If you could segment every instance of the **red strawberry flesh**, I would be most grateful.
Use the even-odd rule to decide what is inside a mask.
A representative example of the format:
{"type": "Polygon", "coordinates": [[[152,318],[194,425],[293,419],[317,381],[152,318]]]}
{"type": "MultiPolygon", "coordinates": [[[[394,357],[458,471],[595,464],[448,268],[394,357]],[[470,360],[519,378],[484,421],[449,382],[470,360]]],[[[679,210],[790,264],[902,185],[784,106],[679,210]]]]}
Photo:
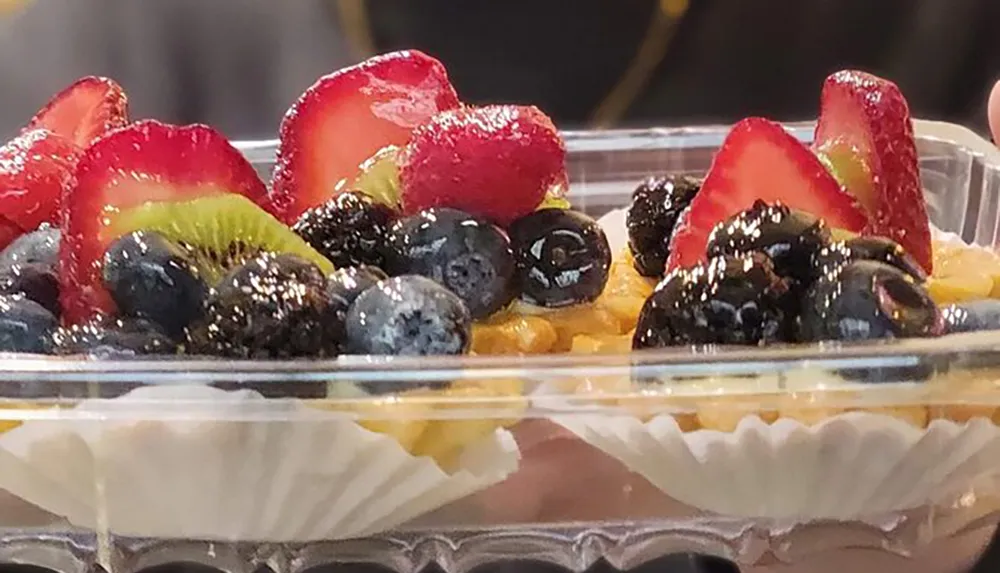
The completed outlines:
{"type": "Polygon", "coordinates": [[[110,131],[125,126],[128,122],[128,109],[127,98],[121,86],[107,78],[88,76],[79,80],[54,96],[36,115],[27,125],[26,130],[42,128],[52,131],[71,140],[81,147],[89,146],[96,138],[110,131]]]}
{"type": "Polygon", "coordinates": [[[0,215],[27,232],[34,229],[44,222],[58,223],[60,197],[73,186],[74,169],[82,151],[71,141],[45,129],[34,129],[23,133],[0,148],[0,215]]]}
{"type": "Polygon", "coordinates": [[[796,139],[779,124],[762,118],[747,118],[733,127],[716,156],[701,189],[680,221],[671,240],[668,270],[690,266],[705,260],[708,237],[714,226],[752,206],[756,200],[772,203],[780,202],[794,209],[802,210],[825,220],[830,226],[858,232],[868,223],[868,218],[853,196],[843,190],[808,147],[796,139]]]}
{"type": "Polygon", "coordinates": [[[63,231],[60,252],[61,271],[60,276],[63,314],[68,323],[78,323],[98,313],[107,313],[113,310],[113,303],[101,284],[100,263],[106,248],[115,238],[104,231],[113,221],[114,213],[150,202],[188,200],[225,193],[241,194],[261,206],[267,205],[266,189],[253,167],[220,133],[205,125],[173,126],[153,121],[143,121],[111,133],[95,142],[84,154],[76,169],[76,187],[63,200],[63,231]]]}
{"type": "Polygon", "coordinates": [[[4,217],[0,217],[0,250],[4,249],[25,232],[17,225],[4,217]]]}
{"type": "Polygon", "coordinates": [[[280,143],[272,187],[272,194],[277,216],[287,223],[294,222],[302,212],[325,202],[337,193],[339,181],[355,177],[361,163],[388,145],[404,146],[409,140],[413,129],[443,110],[459,107],[460,103],[443,65],[437,60],[418,51],[402,51],[379,56],[321,78],[303,94],[287,113],[280,128],[280,143]]]}
{"type": "Polygon", "coordinates": [[[452,207],[506,225],[531,212],[539,205],[550,188],[566,185],[565,146],[552,121],[536,107],[498,105],[445,111],[417,130],[405,152],[400,174],[403,210],[409,213],[432,207],[452,207]]]}
{"type": "Polygon", "coordinates": [[[824,84],[821,99],[821,112],[815,135],[815,145],[820,152],[824,153],[837,173],[870,173],[869,177],[842,177],[844,185],[864,203],[870,212],[870,224],[862,231],[866,234],[884,236],[894,240],[910,253],[929,275],[932,271],[931,240],[927,210],[920,181],[916,146],[907,102],[895,84],[867,73],[855,71],[843,71],[831,75],[824,84]]]}

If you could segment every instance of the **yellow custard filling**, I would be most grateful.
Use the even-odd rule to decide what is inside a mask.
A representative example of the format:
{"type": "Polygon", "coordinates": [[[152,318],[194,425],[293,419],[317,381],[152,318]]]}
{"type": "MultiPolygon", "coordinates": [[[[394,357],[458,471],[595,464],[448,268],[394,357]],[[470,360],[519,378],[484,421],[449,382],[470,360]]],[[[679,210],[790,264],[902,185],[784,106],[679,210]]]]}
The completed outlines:
{"type": "Polygon", "coordinates": [[[523,382],[515,379],[489,379],[453,382],[443,389],[416,389],[389,396],[362,397],[350,400],[310,400],[309,405],[320,409],[353,413],[358,416],[360,425],[372,431],[394,438],[412,455],[432,457],[444,469],[452,469],[465,448],[501,428],[508,427],[516,423],[527,406],[523,382]]]}
{"type": "Polygon", "coordinates": [[[990,250],[943,242],[935,242],[933,246],[934,264],[934,272],[927,282],[928,292],[938,304],[958,303],[987,298],[1000,298],[1000,256],[990,250]]]}

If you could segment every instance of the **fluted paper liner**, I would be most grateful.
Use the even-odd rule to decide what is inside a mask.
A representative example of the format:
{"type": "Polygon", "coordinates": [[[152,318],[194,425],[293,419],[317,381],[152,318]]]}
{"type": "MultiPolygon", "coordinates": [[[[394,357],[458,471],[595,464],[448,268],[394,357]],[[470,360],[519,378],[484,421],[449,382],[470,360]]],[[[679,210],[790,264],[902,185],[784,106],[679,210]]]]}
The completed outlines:
{"type": "Polygon", "coordinates": [[[503,480],[518,467],[519,452],[511,434],[502,430],[467,448],[454,471],[448,474],[431,459],[412,456],[391,438],[365,429],[352,421],[290,401],[264,403],[261,395],[247,390],[230,392],[202,386],[142,387],[119,399],[84,402],[62,419],[28,422],[0,437],[0,487],[83,528],[104,528],[123,536],[283,542],[346,538],[384,531],[503,480]]]}
{"type": "Polygon", "coordinates": [[[671,497],[694,507],[724,515],[799,521],[819,519],[853,520],[922,506],[961,493],[973,482],[1000,471],[1000,430],[989,419],[979,418],[961,424],[939,418],[922,429],[887,415],[863,412],[838,414],[813,426],[783,418],[769,424],[756,415],[745,416],[731,433],[704,429],[684,433],[671,415],[661,415],[645,421],[632,416],[558,415],[553,418],[587,442],[620,461],[671,497]]]}

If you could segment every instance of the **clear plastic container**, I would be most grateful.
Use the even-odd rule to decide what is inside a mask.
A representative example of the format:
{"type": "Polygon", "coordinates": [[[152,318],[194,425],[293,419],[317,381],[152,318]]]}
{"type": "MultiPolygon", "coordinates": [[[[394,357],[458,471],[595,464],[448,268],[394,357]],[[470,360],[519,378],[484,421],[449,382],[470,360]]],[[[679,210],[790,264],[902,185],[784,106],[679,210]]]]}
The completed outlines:
{"type": "MultiPolygon", "coordinates": [[[[581,572],[593,567],[629,570],[684,552],[710,553],[730,559],[748,571],[904,571],[918,558],[921,572],[959,572],[976,558],[1000,517],[1000,334],[876,344],[740,349],[682,349],[625,355],[395,359],[349,356],[336,361],[252,362],[174,360],[110,362],[4,356],[0,445],[0,562],[28,563],[60,571],[136,571],[168,562],[196,562],[233,572],[296,572],[320,565],[363,567],[377,565],[405,573],[436,566],[449,573],[513,564],[581,572]]],[[[727,130],[711,127],[568,134],[573,204],[597,216],[624,205],[637,181],[654,172],[704,172],[727,130]]],[[[1000,228],[1000,172],[957,143],[921,136],[918,143],[932,222],[974,244],[994,245],[1000,228]]],[[[242,145],[267,173],[273,143],[242,145]]],[[[795,134],[808,138],[809,125],[794,125],[795,134]]]]}

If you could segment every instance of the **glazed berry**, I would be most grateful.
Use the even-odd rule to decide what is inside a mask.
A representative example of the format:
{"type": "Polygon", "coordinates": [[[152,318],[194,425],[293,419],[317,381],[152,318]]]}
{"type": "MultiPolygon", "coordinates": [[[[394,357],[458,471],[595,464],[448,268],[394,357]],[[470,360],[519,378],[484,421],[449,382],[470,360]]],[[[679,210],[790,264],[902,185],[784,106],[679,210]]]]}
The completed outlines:
{"type": "Polygon", "coordinates": [[[50,335],[58,326],[58,321],[55,315],[36,302],[20,295],[11,295],[5,294],[0,296],[0,352],[47,353],[50,347],[49,342],[50,335]]]}
{"type": "Polygon", "coordinates": [[[942,315],[947,333],[956,333],[995,330],[1000,330],[1000,300],[992,299],[986,299],[964,303],[949,305],[941,309],[942,315]]]}
{"type": "MultiPolygon", "coordinates": [[[[432,207],[451,206],[503,226],[535,210],[550,191],[560,196],[568,188],[565,144],[552,120],[536,107],[511,105],[459,106],[436,116],[415,128],[401,157],[399,175],[403,210],[408,214],[432,207]]],[[[408,100],[403,115],[412,115],[416,107],[408,100]]]]}
{"type": "Polygon", "coordinates": [[[825,274],[848,262],[858,260],[867,260],[885,263],[895,267],[910,275],[919,282],[925,281],[927,277],[921,266],[897,243],[888,238],[875,236],[865,236],[834,243],[816,253],[812,265],[818,276],[825,274]]]}
{"type": "Polygon", "coordinates": [[[646,302],[640,314],[633,340],[633,349],[654,348],[693,344],[732,344],[755,345],[779,341],[785,328],[786,317],[781,302],[788,289],[786,281],[777,275],[769,258],[761,253],[752,253],[733,257],[718,257],[686,269],[673,270],[666,276],[646,302]]]}
{"type": "Polygon", "coordinates": [[[263,253],[234,269],[210,294],[206,302],[206,315],[189,328],[189,353],[250,359],[311,357],[319,358],[335,356],[342,342],[335,337],[342,329],[330,320],[332,312],[326,293],[326,279],[317,266],[295,255],[263,253]]]}
{"type": "Polygon", "coordinates": [[[507,306],[517,295],[515,264],[509,241],[500,229],[485,220],[455,209],[445,208],[431,208],[400,220],[391,228],[386,270],[392,275],[415,274],[430,278],[449,289],[461,298],[475,319],[484,318],[507,306]]]}
{"type": "Polygon", "coordinates": [[[52,269],[54,273],[58,263],[60,239],[61,234],[58,228],[44,225],[37,230],[27,233],[17,238],[0,253],[0,270],[9,268],[14,265],[35,264],[40,264],[52,269]]]}
{"type": "Polygon", "coordinates": [[[383,266],[383,250],[389,228],[396,216],[396,212],[391,208],[359,192],[345,192],[303,213],[293,227],[294,231],[314,248],[327,258],[337,267],[364,265],[383,266]]]}
{"type": "Polygon", "coordinates": [[[350,308],[347,317],[347,346],[352,353],[370,355],[456,355],[466,353],[471,342],[471,316],[461,298],[431,279],[417,275],[405,275],[383,281],[363,292],[350,308]]]}
{"type": "Polygon", "coordinates": [[[126,318],[107,318],[99,317],[82,324],[59,328],[52,334],[52,343],[54,352],[61,355],[84,354],[101,357],[112,358],[153,355],[164,355],[177,354],[178,348],[176,342],[160,329],[158,325],[144,319],[126,318]]]}
{"type": "Polygon", "coordinates": [[[923,287],[915,282],[910,275],[893,266],[881,262],[860,260],[851,262],[818,279],[806,293],[799,322],[801,341],[808,342],[831,340],[850,341],[895,338],[936,336],[943,333],[944,325],[938,308],[923,287]]]}
{"type": "Polygon", "coordinates": [[[693,177],[676,175],[648,178],[635,189],[632,195],[632,201],[626,215],[626,223],[629,247],[632,254],[635,268],[641,275],[649,277],[663,277],[666,259],[669,253],[668,245],[679,216],[689,205],[701,187],[701,181],[693,177]]]}
{"type": "Polygon", "coordinates": [[[766,254],[774,263],[775,272],[780,276],[792,279],[800,284],[810,284],[813,277],[811,268],[813,257],[830,243],[830,233],[824,222],[800,211],[793,210],[780,203],[768,204],[759,200],[748,209],[717,225],[708,237],[707,256],[712,257],[757,251],[766,254]]]}
{"type": "Polygon", "coordinates": [[[510,239],[517,265],[522,301],[542,307],[555,308],[593,301],[602,293],[607,282],[611,259],[610,247],[603,229],[591,218],[579,212],[560,209],[542,209],[519,219],[509,228],[510,239]]]}
{"type": "Polygon", "coordinates": [[[104,257],[103,278],[105,287],[111,294],[122,316],[148,319],[160,325],[167,334],[175,338],[183,337],[185,328],[204,314],[204,304],[209,288],[188,250],[155,232],[136,231],[120,237],[110,245],[104,257]]]}
{"type": "Polygon", "coordinates": [[[11,294],[18,294],[36,302],[58,317],[60,313],[59,298],[59,283],[55,267],[42,263],[37,262],[33,263],[17,264],[10,267],[0,267],[0,293],[11,294]]]}

